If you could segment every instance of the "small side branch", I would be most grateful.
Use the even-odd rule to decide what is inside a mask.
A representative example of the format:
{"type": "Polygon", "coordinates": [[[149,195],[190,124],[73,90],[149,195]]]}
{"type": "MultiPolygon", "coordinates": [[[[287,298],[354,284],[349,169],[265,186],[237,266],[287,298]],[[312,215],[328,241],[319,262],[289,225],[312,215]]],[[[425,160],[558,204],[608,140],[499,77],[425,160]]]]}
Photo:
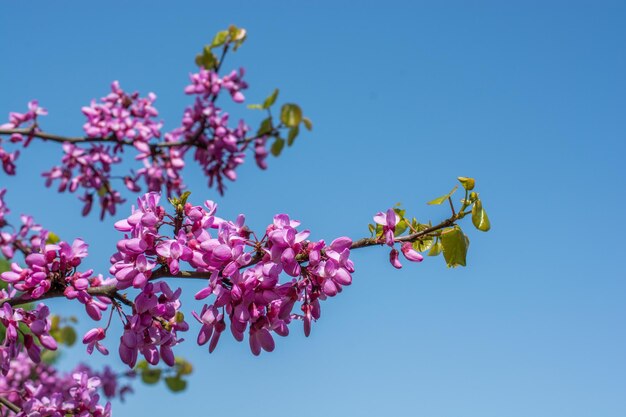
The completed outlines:
{"type": "Polygon", "coordinates": [[[0,396],[0,403],[10,410],[15,413],[19,413],[21,410],[19,407],[12,402],[10,401],[6,398],[2,396],[0,396]]]}

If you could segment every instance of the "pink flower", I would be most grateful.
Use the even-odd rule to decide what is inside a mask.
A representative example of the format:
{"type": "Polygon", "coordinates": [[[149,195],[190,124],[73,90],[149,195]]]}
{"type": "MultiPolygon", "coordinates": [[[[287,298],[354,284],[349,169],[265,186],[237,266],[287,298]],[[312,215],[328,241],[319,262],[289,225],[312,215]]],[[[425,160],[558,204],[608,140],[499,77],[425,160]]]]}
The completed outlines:
{"type": "Polygon", "coordinates": [[[407,242],[403,244],[402,243],[401,250],[402,252],[405,257],[410,261],[416,262],[420,262],[424,260],[423,256],[413,249],[412,243],[411,242],[407,242]]]}
{"type": "Polygon", "coordinates": [[[83,343],[87,345],[87,352],[92,355],[94,347],[104,355],[108,355],[108,350],[99,342],[106,337],[106,331],[102,328],[93,328],[86,333],[83,338],[83,343]]]}
{"type": "Polygon", "coordinates": [[[383,226],[383,236],[384,234],[386,244],[392,247],[395,241],[394,238],[395,228],[396,224],[400,221],[400,217],[396,214],[394,210],[390,208],[386,213],[379,212],[373,218],[376,223],[383,226]]]}

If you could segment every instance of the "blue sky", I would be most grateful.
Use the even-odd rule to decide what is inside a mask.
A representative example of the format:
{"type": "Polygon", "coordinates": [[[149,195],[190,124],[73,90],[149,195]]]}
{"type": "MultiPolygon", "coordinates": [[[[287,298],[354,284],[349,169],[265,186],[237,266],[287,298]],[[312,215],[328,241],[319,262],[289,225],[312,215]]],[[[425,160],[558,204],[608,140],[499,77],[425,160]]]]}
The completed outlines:
{"type": "MultiPolygon", "coordinates": [[[[445,207],[429,207],[425,202],[450,190],[459,175],[474,177],[493,225],[487,235],[467,227],[471,242],[467,268],[450,270],[439,257],[395,271],[388,263],[386,251],[372,248],[353,253],[357,268],[352,287],[323,305],[322,317],[307,340],[296,325],[290,337],[278,340],[275,352],[256,358],[246,345],[225,336],[213,355],[194,345],[194,334],[177,350],[196,365],[187,392],[176,395],[161,387],[135,385],[136,393],[123,405],[115,403],[115,416],[147,415],[314,416],[569,416],[626,416],[625,249],[626,228],[623,223],[626,89],[626,5],[622,2],[487,2],[316,2],[110,2],[99,4],[87,2],[6,2],[0,5],[0,115],[23,110],[27,101],[36,97],[50,111],[42,126],[53,133],[80,134],[83,120],[79,107],[107,93],[110,82],[117,79],[126,90],[154,91],[165,127],[174,128],[189,101],[182,93],[196,54],[215,32],[233,23],[248,29],[249,41],[227,61],[226,68],[247,67],[248,102],[260,102],[275,86],[281,89],[280,101],[299,102],[316,126],[263,172],[248,163],[222,199],[190,168],[186,179],[196,202],[214,198],[227,218],[244,212],[251,226],[263,229],[275,213],[286,212],[312,230],[312,238],[364,237],[372,215],[400,201],[415,217],[437,221],[448,215],[445,207]]],[[[91,244],[88,265],[105,272],[117,238],[111,222],[81,217],[78,199],[43,188],[40,172],[59,162],[59,147],[34,145],[22,154],[15,178],[0,177],[0,186],[8,188],[7,200],[15,213],[28,212],[64,238],[82,237],[91,244]]],[[[85,355],[82,346],[68,351],[60,365],[68,369],[79,359],[102,365],[106,360],[85,355]]],[[[79,314],[83,331],[91,326],[82,309],[57,300],[52,309],[79,314]]],[[[187,309],[199,308],[191,296],[201,284],[184,282],[187,309]]],[[[242,108],[233,113],[256,125],[259,116],[242,108]]],[[[115,354],[108,360],[123,370],[115,354]]],[[[115,333],[107,343],[115,351],[115,333]]]]}

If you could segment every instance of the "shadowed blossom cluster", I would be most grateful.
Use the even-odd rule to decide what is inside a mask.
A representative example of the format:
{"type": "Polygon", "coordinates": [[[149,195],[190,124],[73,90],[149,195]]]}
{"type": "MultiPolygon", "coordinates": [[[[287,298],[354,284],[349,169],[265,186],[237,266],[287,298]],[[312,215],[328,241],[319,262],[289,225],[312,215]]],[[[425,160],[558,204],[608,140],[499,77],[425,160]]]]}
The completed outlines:
{"type": "MultiPolygon", "coordinates": [[[[123,399],[125,394],[132,391],[129,385],[120,384],[119,377],[107,366],[100,373],[85,365],[79,365],[72,371],[64,374],[59,372],[50,365],[42,363],[35,364],[29,360],[23,352],[9,362],[8,372],[0,376],[0,390],[6,398],[22,410],[17,416],[60,416],[64,415],[97,416],[110,416],[110,403],[101,404],[100,392],[108,399],[119,397],[123,399]]],[[[133,377],[128,373],[125,377],[133,377]]]]}
{"type": "MultiPolygon", "coordinates": [[[[47,110],[39,106],[38,100],[33,100],[28,103],[28,111],[25,113],[10,112],[8,123],[0,125],[0,129],[15,129],[19,128],[23,125],[28,123],[30,132],[24,140],[24,134],[18,133],[14,133],[10,135],[9,142],[14,143],[22,143],[25,148],[33,138],[35,133],[39,130],[37,122],[38,116],[43,116],[47,115],[47,110]]],[[[6,151],[2,145],[2,137],[0,137],[0,161],[6,174],[11,175],[15,175],[15,162],[19,156],[19,149],[12,152],[6,151]]]]}

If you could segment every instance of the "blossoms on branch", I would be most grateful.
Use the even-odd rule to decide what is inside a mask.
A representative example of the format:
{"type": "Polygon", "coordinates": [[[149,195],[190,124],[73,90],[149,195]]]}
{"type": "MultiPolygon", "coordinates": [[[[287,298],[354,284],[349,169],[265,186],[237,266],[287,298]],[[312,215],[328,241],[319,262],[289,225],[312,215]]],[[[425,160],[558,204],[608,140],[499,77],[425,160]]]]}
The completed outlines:
{"type": "Polygon", "coordinates": [[[56,166],[41,175],[46,178],[46,186],[50,187],[55,181],[59,181],[58,192],[74,192],[81,188],[85,191],[80,199],[84,202],[82,214],[86,216],[91,210],[95,195],[98,199],[101,210],[100,216],[102,220],[107,212],[113,216],[116,212],[116,206],[125,201],[118,192],[112,188],[111,177],[111,165],[120,163],[121,159],[117,156],[113,155],[111,147],[93,144],[87,149],[79,147],[69,143],[63,145],[64,155],[61,162],[62,166],[56,166]]]}
{"type": "Polygon", "coordinates": [[[18,307],[12,307],[8,302],[4,302],[0,308],[0,322],[5,330],[4,339],[0,348],[0,370],[3,375],[7,374],[10,368],[11,361],[16,358],[21,351],[25,350],[31,360],[36,363],[40,362],[41,358],[41,347],[52,350],[56,350],[57,346],[56,341],[49,334],[50,327],[49,308],[43,304],[39,304],[34,310],[28,310],[18,307]],[[27,333],[22,326],[29,330],[27,333]]]}
{"type": "MultiPolygon", "coordinates": [[[[24,113],[11,112],[9,115],[9,122],[4,124],[0,125],[0,129],[17,129],[28,123],[30,132],[24,141],[24,135],[20,133],[14,133],[9,137],[9,142],[14,143],[22,143],[25,148],[33,138],[33,134],[39,130],[37,122],[38,116],[44,116],[48,114],[46,109],[39,107],[38,100],[33,100],[28,103],[28,112],[24,113]]],[[[6,174],[14,176],[16,167],[15,162],[19,155],[19,150],[9,152],[4,149],[2,143],[2,139],[0,136],[0,161],[6,174]]]]}
{"type": "MultiPolygon", "coordinates": [[[[119,354],[123,362],[127,364],[132,368],[136,364],[138,353],[142,354],[148,363],[155,365],[162,359],[168,366],[174,366],[175,360],[172,348],[184,339],[178,339],[177,333],[187,331],[189,325],[184,321],[184,316],[179,310],[181,306],[179,299],[181,292],[180,288],[173,292],[164,281],[146,284],[135,299],[132,316],[127,317],[127,322],[124,327],[124,332],[120,340],[119,354]]],[[[96,340],[92,332],[90,340],[96,340]]]]}
{"type": "Polygon", "coordinates": [[[154,119],[158,116],[158,112],[153,105],[156,98],[155,93],[150,93],[144,98],[140,97],[138,92],[128,94],[121,88],[118,81],[114,81],[111,85],[111,93],[101,99],[101,103],[92,100],[91,105],[82,108],[83,114],[88,118],[83,127],[88,137],[99,138],[113,137],[119,141],[129,140],[140,152],[150,154],[150,149],[148,144],[151,139],[160,137],[162,124],[154,119]]]}
{"type": "MultiPolygon", "coordinates": [[[[28,113],[10,113],[8,122],[0,127],[5,130],[26,129],[30,133],[8,132],[10,142],[23,142],[25,147],[34,137],[63,143],[63,156],[60,164],[43,173],[47,186],[57,183],[59,192],[79,192],[78,197],[83,203],[82,215],[90,213],[94,205],[100,206],[100,218],[115,214],[118,206],[125,201],[113,182],[120,179],[130,192],[140,192],[143,184],[148,192],[164,192],[170,197],[181,194],[185,188],[182,176],[186,156],[192,156],[208,179],[209,188],[215,186],[220,194],[224,193],[227,181],[236,181],[237,168],[244,163],[246,151],[251,151],[260,169],[267,169],[267,141],[272,135],[278,138],[278,130],[294,126],[282,123],[251,137],[247,136],[250,130],[243,120],[233,123],[229,114],[218,107],[217,101],[222,93],[228,94],[235,103],[242,103],[245,99],[243,92],[248,88],[244,68],[222,75],[202,67],[190,76],[190,84],[184,88],[185,94],[193,96],[193,103],[184,110],[181,125],[163,135],[155,105],[156,96],[153,92],[142,98],[137,92],[129,93],[123,90],[117,80],[113,82],[108,95],[81,109],[87,120],[83,126],[86,138],[66,138],[45,133],[39,129],[37,117],[48,113],[35,100],[30,102],[28,113]],[[112,170],[121,164],[123,147],[133,146],[137,152],[135,158],[142,166],[122,175],[113,175],[112,170]]],[[[2,137],[0,137],[0,159],[6,172],[13,175],[19,151],[8,152],[2,146],[2,137]]]]}
{"type": "MultiPolygon", "coordinates": [[[[10,361],[6,375],[0,375],[0,391],[5,398],[22,410],[15,415],[22,417],[31,416],[48,416],[53,417],[69,415],[106,417],[111,415],[110,403],[102,403],[100,392],[108,399],[122,397],[132,390],[129,385],[119,383],[120,379],[109,367],[105,367],[101,372],[96,371],[88,366],[81,364],[68,373],[59,372],[50,365],[43,363],[33,364],[23,352],[10,361]]],[[[133,375],[123,375],[129,377],[133,375]]]]}
{"type": "MultiPolygon", "coordinates": [[[[402,268],[402,265],[399,259],[399,251],[394,248],[396,241],[396,228],[401,221],[404,221],[393,208],[389,208],[385,213],[379,211],[373,218],[378,227],[382,229],[381,234],[381,238],[386,244],[392,248],[389,254],[389,260],[392,266],[398,269],[402,268]]],[[[423,260],[423,256],[414,249],[411,242],[406,242],[401,245],[401,251],[407,260],[414,262],[420,262],[423,260]]]]}

